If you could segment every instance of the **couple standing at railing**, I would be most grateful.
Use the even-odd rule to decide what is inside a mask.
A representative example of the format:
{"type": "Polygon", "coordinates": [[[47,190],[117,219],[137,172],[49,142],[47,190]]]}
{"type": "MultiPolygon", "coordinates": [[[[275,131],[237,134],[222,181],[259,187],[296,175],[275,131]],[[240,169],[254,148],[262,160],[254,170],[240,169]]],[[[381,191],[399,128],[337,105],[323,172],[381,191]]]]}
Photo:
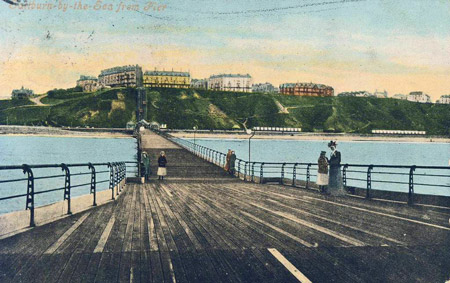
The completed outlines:
{"type": "Polygon", "coordinates": [[[234,176],[235,172],[235,166],[236,158],[235,151],[233,151],[230,149],[229,148],[226,157],[226,162],[224,168],[224,170],[230,174],[230,175],[234,176]]]}
{"type": "Polygon", "coordinates": [[[316,184],[318,185],[321,192],[326,194],[337,195],[343,195],[344,193],[340,166],[341,160],[341,153],[336,149],[337,145],[337,141],[329,141],[328,146],[331,150],[330,158],[328,159],[326,156],[326,152],[322,151],[318,160],[318,172],[316,184]]]}

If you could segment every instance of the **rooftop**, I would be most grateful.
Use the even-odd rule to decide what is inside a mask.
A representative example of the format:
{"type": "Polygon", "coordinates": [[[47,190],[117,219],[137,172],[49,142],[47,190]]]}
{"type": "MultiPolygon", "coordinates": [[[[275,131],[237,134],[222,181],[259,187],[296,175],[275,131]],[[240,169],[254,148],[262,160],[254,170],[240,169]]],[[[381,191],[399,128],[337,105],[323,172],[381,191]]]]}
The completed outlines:
{"type": "Polygon", "coordinates": [[[331,88],[333,87],[325,85],[324,84],[306,83],[285,83],[280,85],[280,88],[292,88],[296,86],[303,87],[308,87],[313,88],[315,87],[320,89],[331,88]]]}
{"type": "Polygon", "coordinates": [[[227,78],[225,77],[234,78],[250,78],[252,77],[248,74],[222,74],[214,75],[214,74],[210,76],[210,79],[219,78],[227,78]]]}
{"type": "Polygon", "coordinates": [[[156,70],[152,71],[147,71],[143,74],[145,75],[152,76],[171,76],[186,77],[190,77],[190,73],[189,72],[173,71],[161,71],[156,70]]]}
{"type": "Polygon", "coordinates": [[[129,65],[127,66],[120,66],[102,70],[100,76],[108,75],[113,74],[124,72],[128,72],[135,71],[142,68],[138,65],[129,65]]]}

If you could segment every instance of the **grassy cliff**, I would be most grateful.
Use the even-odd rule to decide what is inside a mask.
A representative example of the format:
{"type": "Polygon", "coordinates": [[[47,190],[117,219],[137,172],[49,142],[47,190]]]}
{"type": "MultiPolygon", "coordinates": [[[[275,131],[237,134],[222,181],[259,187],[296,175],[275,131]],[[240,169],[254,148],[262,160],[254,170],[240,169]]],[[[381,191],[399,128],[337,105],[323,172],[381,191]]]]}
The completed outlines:
{"type": "MultiPolygon", "coordinates": [[[[305,131],[311,132],[315,131],[361,133],[368,133],[373,129],[424,130],[429,134],[450,135],[450,105],[423,104],[391,99],[340,97],[299,97],[253,93],[214,92],[205,90],[147,89],[148,120],[167,124],[169,128],[190,128],[197,126],[201,129],[227,129],[262,126],[300,127],[305,131]]],[[[22,101],[0,100],[0,124],[6,124],[7,117],[10,124],[59,126],[124,127],[128,121],[135,121],[136,98],[136,90],[132,88],[124,88],[104,90],[93,93],[82,93],[79,89],[49,91],[41,101],[46,106],[38,106],[27,100],[22,101]]]]}

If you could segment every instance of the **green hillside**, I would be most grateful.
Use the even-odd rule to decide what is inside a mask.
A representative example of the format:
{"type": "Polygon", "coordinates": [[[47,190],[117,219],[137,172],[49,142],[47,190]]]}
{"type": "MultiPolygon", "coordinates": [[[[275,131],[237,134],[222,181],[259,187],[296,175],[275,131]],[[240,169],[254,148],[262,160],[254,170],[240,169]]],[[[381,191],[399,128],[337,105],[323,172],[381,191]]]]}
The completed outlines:
{"type": "MultiPolygon", "coordinates": [[[[307,132],[321,131],[330,132],[368,133],[373,129],[422,130],[435,135],[450,135],[450,105],[423,104],[391,99],[343,97],[296,97],[292,96],[252,93],[215,92],[205,90],[147,89],[148,120],[166,124],[169,128],[190,129],[194,126],[204,129],[229,129],[259,126],[300,127],[307,132]]],[[[123,88],[104,90],[93,93],[82,93],[78,88],[50,91],[41,101],[46,106],[38,106],[27,100],[18,101],[6,100],[0,101],[0,124],[6,124],[8,116],[8,124],[29,125],[112,127],[124,127],[128,121],[135,121],[136,98],[136,90],[132,88],[123,88]]]]}

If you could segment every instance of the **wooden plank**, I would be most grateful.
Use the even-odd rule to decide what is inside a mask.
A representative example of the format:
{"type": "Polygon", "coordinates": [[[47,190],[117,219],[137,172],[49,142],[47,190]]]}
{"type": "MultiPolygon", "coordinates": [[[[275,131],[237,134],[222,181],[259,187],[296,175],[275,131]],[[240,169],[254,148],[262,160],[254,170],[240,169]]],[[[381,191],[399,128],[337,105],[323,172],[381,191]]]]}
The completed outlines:
{"type": "Polygon", "coordinates": [[[181,261],[178,249],[175,244],[165,219],[155,199],[154,190],[150,190],[149,193],[150,199],[150,203],[152,203],[158,217],[155,220],[155,224],[160,224],[155,226],[156,232],[157,230],[161,258],[163,265],[164,275],[166,280],[172,280],[172,282],[187,282],[185,271],[181,261]],[[169,268],[168,270],[164,269],[164,263],[167,262],[169,268]]]}

